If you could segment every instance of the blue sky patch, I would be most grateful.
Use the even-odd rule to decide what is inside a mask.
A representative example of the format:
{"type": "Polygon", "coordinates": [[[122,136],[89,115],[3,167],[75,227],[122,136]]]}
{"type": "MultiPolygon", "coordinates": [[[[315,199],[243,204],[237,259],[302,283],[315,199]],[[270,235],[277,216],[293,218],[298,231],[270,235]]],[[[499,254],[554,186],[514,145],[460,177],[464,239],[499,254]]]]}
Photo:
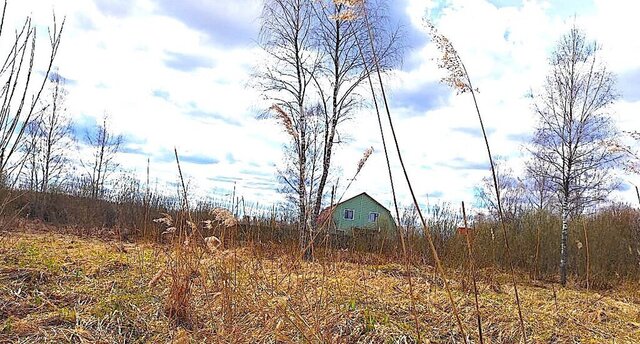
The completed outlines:
{"type": "Polygon", "coordinates": [[[508,140],[515,141],[519,143],[525,143],[530,142],[532,138],[532,134],[530,133],[515,133],[513,134],[507,134],[506,137],[508,140]]]}
{"type": "Polygon", "coordinates": [[[157,97],[162,99],[166,101],[169,101],[170,93],[164,90],[155,89],[152,93],[154,97],[157,97]]]}
{"type": "MultiPolygon", "coordinates": [[[[451,129],[454,132],[462,133],[471,136],[475,138],[483,138],[483,135],[480,127],[455,127],[451,129]]],[[[491,134],[495,133],[496,129],[494,128],[485,128],[488,136],[491,136],[491,134]]]]}
{"type": "Polygon", "coordinates": [[[135,3],[134,1],[128,0],[94,0],[97,7],[102,13],[108,16],[120,17],[124,17],[130,14],[135,3]]]}
{"type": "Polygon", "coordinates": [[[240,45],[247,45],[252,43],[258,32],[257,23],[245,20],[247,18],[231,15],[225,10],[226,4],[234,4],[243,3],[244,8],[250,8],[251,2],[246,0],[236,0],[228,2],[218,0],[214,1],[188,0],[158,0],[157,3],[159,12],[163,14],[174,18],[182,22],[186,25],[207,35],[211,43],[218,44],[228,47],[234,47],[240,45]]]}
{"type": "Polygon", "coordinates": [[[191,72],[197,69],[202,68],[208,68],[213,67],[213,63],[210,58],[191,54],[180,53],[176,52],[166,52],[167,56],[164,61],[166,66],[173,69],[184,72],[191,72]]]}
{"type": "Polygon", "coordinates": [[[431,82],[412,90],[400,91],[393,95],[390,103],[395,106],[407,108],[413,112],[410,117],[415,116],[421,116],[428,111],[437,109],[445,105],[447,98],[451,92],[448,87],[438,82],[431,82]]]}
{"type": "Polygon", "coordinates": [[[449,168],[457,170],[487,170],[491,167],[488,162],[482,162],[470,161],[461,157],[457,157],[447,162],[442,162],[438,163],[438,165],[449,168]]]}
{"type": "Polygon", "coordinates": [[[227,124],[235,126],[241,126],[241,123],[238,121],[221,115],[213,112],[208,112],[200,110],[192,110],[186,113],[187,115],[192,117],[199,118],[214,119],[219,120],[227,124]]]}
{"type": "Polygon", "coordinates": [[[182,155],[181,157],[180,155],[180,160],[185,162],[190,163],[201,165],[204,165],[217,164],[220,162],[218,159],[203,155],[182,155]]]}
{"type": "Polygon", "coordinates": [[[618,89],[625,100],[630,101],[636,101],[640,100],[640,68],[627,72],[622,74],[618,76],[618,89]]]}
{"type": "Polygon", "coordinates": [[[92,116],[82,115],[81,117],[73,121],[71,131],[73,136],[76,141],[85,144],[89,144],[88,140],[87,135],[93,134],[98,126],[96,119],[92,116]]]}

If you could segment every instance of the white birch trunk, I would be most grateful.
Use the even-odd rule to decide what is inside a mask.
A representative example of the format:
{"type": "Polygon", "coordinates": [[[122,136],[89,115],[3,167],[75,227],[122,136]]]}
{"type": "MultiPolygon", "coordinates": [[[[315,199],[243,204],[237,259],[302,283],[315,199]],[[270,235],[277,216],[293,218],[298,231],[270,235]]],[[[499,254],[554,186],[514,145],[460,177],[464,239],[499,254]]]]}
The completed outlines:
{"type": "Polygon", "coordinates": [[[569,215],[568,206],[568,202],[565,197],[562,204],[562,220],[561,241],[560,264],[560,283],[564,286],[566,285],[567,277],[568,251],[568,219],[569,215]]]}

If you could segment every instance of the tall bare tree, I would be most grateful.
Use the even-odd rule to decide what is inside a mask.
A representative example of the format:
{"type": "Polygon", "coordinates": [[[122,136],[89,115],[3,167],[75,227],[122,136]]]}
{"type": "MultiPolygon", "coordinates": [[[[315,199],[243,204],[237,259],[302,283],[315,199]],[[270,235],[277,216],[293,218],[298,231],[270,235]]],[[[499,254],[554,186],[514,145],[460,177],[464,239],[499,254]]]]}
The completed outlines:
{"type": "Polygon", "coordinates": [[[93,132],[87,132],[86,138],[91,150],[91,157],[86,160],[80,160],[85,171],[83,176],[89,185],[89,194],[91,198],[99,198],[104,196],[106,182],[111,175],[115,172],[118,166],[116,159],[117,154],[124,138],[120,135],[115,135],[111,130],[108,124],[108,117],[105,115],[101,124],[97,126],[93,132]]]}
{"type": "MultiPolygon", "coordinates": [[[[290,173],[284,178],[286,189],[294,192],[300,217],[301,245],[310,249],[309,242],[326,193],[325,189],[330,176],[334,145],[340,142],[339,125],[350,118],[362,99],[358,94],[358,88],[366,79],[368,71],[365,64],[372,63],[373,54],[367,54],[364,60],[360,54],[357,43],[359,39],[364,41],[369,33],[363,21],[356,13],[354,4],[361,2],[338,0],[307,1],[301,0],[266,0],[263,7],[260,45],[269,56],[255,77],[255,86],[275,105],[271,114],[289,124],[291,143],[284,149],[288,159],[296,159],[288,165],[297,167],[295,179],[290,173]]],[[[369,20],[373,23],[377,45],[381,45],[377,56],[381,61],[381,66],[389,65],[396,51],[397,32],[387,35],[380,10],[378,6],[369,20]]],[[[312,253],[307,248],[304,256],[309,259],[312,253]]]]}
{"type": "Polygon", "coordinates": [[[72,122],[67,113],[65,102],[67,94],[62,76],[55,70],[50,76],[50,86],[46,96],[41,98],[42,112],[31,121],[26,130],[25,150],[27,155],[26,160],[26,175],[30,189],[41,192],[46,192],[60,185],[67,175],[70,164],[69,151],[73,141],[71,133],[72,122]]]}
{"type": "Polygon", "coordinates": [[[400,50],[399,30],[387,30],[388,20],[384,15],[385,3],[378,1],[367,1],[321,0],[315,1],[314,10],[317,24],[314,31],[314,47],[322,57],[317,72],[313,76],[314,86],[321,106],[324,122],[322,135],[323,139],[322,166],[315,197],[313,213],[313,224],[317,222],[325,194],[324,190],[331,170],[331,163],[334,152],[334,144],[340,143],[339,132],[340,125],[351,118],[355,109],[361,104],[362,98],[358,91],[360,86],[366,81],[370,69],[365,67],[373,65],[374,54],[362,43],[367,41],[369,32],[362,12],[367,12],[379,65],[384,71],[391,67],[399,60],[400,50]]]}
{"type": "Polygon", "coordinates": [[[296,195],[299,220],[300,244],[304,250],[306,259],[311,257],[309,241],[310,237],[308,191],[307,187],[308,125],[307,100],[313,73],[317,72],[319,59],[312,46],[312,38],[314,23],[313,2],[304,0],[265,0],[262,15],[262,25],[260,35],[260,45],[268,55],[268,61],[260,72],[256,73],[256,86],[274,105],[271,112],[275,117],[280,118],[291,138],[291,147],[297,170],[297,182],[292,186],[296,195]]]}
{"type": "Polygon", "coordinates": [[[616,148],[616,129],[609,113],[610,107],[617,97],[614,75],[607,69],[600,56],[600,47],[594,42],[588,41],[584,32],[574,26],[559,41],[549,60],[550,68],[541,94],[534,96],[534,108],[539,120],[532,142],[531,152],[534,160],[540,160],[546,167],[544,174],[557,195],[562,215],[560,266],[560,283],[565,286],[567,278],[568,248],[568,223],[572,215],[577,214],[605,199],[609,192],[616,185],[611,170],[624,155],[616,148]]]}
{"type": "Polygon", "coordinates": [[[38,101],[47,81],[60,45],[65,20],[58,26],[55,15],[53,17],[53,25],[49,29],[49,36],[50,50],[47,56],[47,64],[41,67],[36,66],[36,60],[37,30],[30,16],[25,17],[21,27],[14,31],[5,27],[5,22],[7,15],[8,0],[5,0],[0,21],[0,45],[6,48],[0,59],[0,178],[4,186],[13,184],[8,181],[8,176],[18,168],[22,167],[24,161],[13,159],[14,155],[23,145],[24,134],[34,114],[38,112],[38,101]],[[37,75],[42,71],[42,79],[37,75]]]}

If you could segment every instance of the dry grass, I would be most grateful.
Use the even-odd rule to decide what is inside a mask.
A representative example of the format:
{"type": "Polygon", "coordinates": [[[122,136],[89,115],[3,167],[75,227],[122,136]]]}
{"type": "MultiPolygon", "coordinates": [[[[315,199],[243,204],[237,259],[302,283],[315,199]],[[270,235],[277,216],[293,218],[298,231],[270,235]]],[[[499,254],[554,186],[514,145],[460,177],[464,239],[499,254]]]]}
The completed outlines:
{"type": "MultiPolygon", "coordinates": [[[[200,270],[192,277],[189,323],[174,324],[164,311],[172,279],[168,276],[158,278],[158,272],[166,267],[165,248],[136,244],[121,244],[115,241],[47,232],[20,231],[5,234],[0,242],[0,342],[26,341],[159,342],[184,340],[230,342],[416,342],[404,267],[396,264],[379,265],[347,262],[351,252],[317,252],[322,258],[313,263],[302,262],[283,250],[248,245],[207,254],[199,263],[200,270]]],[[[640,342],[640,299],[632,286],[601,294],[549,284],[531,284],[522,277],[521,299],[526,316],[528,337],[535,342],[612,342],[629,343],[640,342]]],[[[422,324],[422,338],[434,343],[461,342],[442,283],[430,266],[412,267],[417,314],[422,324]]],[[[478,272],[479,299],[485,343],[514,343],[520,336],[518,321],[514,316],[513,294],[506,284],[509,276],[485,270],[478,272]]],[[[450,281],[465,327],[473,329],[476,317],[470,281],[450,281]]],[[[477,333],[470,331],[469,335],[477,341],[477,333]]]]}

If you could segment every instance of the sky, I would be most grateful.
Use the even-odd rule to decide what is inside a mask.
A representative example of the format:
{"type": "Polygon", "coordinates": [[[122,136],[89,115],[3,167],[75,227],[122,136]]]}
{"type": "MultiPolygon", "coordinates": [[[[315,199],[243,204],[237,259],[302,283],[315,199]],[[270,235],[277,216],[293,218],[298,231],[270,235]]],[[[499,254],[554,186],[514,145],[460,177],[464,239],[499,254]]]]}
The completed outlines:
{"type": "MultiPolygon", "coordinates": [[[[276,175],[283,158],[282,147],[288,138],[276,122],[256,118],[265,106],[257,91],[249,88],[250,75],[263,56],[257,43],[261,0],[8,0],[8,26],[14,28],[27,15],[31,15],[39,31],[38,56],[47,55],[46,29],[54,12],[67,20],[56,65],[68,88],[67,106],[78,133],[97,124],[107,114],[113,130],[126,138],[119,160],[121,166],[143,179],[149,158],[152,179],[162,186],[177,180],[177,170],[172,150],[176,147],[181,157],[182,168],[193,193],[201,196],[229,194],[234,187],[248,202],[275,203],[282,200],[276,175]]],[[[444,73],[437,68],[437,51],[428,38],[423,19],[429,17],[452,42],[460,54],[479,93],[479,102],[494,155],[504,158],[517,174],[521,174],[526,156],[525,147],[536,122],[527,93],[540,88],[547,69],[547,58],[559,38],[575,22],[602,45],[605,60],[616,75],[621,96],[611,110],[620,130],[640,130],[640,40],[635,39],[640,27],[637,17],[640,2],[623,0],[562,1],[468,0],[435,1],[423,0],[389,0],[390,22],[404,30],[406,48],[401,65],[387,77],[391,111],[410,178],[420,203],[474,201],[474,188],[489,174],[488,161],[470,94],[459,95],[438,82],[444,73]]],[[[366,192],[388,207],[391,201],[384,156],[373,110],[365,108],[342,127],[348,138],[338,149],[334,159],[343,189],[366,148],[372,146],[375,151],[344,197],[366,192]]],[[[611,195],[616,200],[636,203],[633,184],[640,185],[640,176],[622,175],[624,187],[611,195]]],[[[407,188],[401,180],[397,164],[393,164],[401,203],[409,204],[407,188]]]]}

